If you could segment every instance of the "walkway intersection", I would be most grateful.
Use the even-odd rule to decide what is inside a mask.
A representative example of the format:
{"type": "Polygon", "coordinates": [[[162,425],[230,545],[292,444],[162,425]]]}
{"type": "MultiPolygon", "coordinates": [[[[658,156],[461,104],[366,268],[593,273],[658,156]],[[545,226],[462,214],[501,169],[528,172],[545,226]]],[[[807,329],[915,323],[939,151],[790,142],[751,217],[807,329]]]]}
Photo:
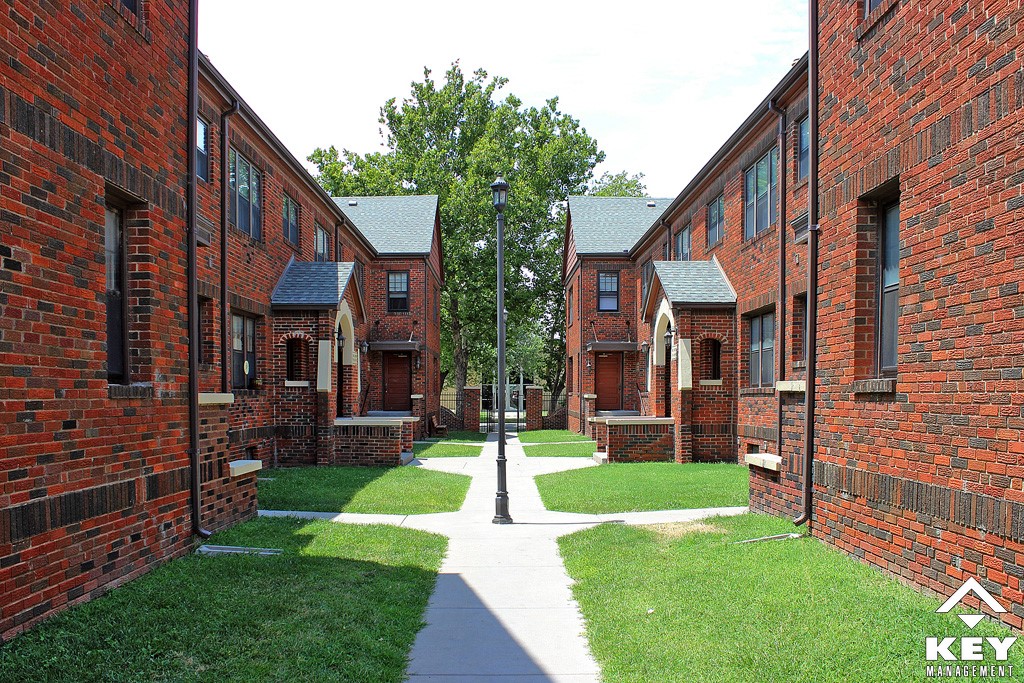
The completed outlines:
{"type": "Polygon", "coordinates": [[[391,524],[442,534],[449,538],[448,550],[424,617],[426,624],[415,640],[407,673],[411,682],[460,681],[587,683],[600,681],[599,669],[588,648],[582,618],[571,591],[572,582],[564,568],[556,541],[557,537],[605,522],[644,524],[690,521],[718,515],[736,515],[747,511],[740,507],[592,515],[546,511],[533,478],[538,474],[595,466],[590,458],[554,457],[526,457],[516,437],[509,438],[506,449],[510,508],[514,525],[493,525],[497,446],[496,435],[490,435],[480,457],[422,459],[412,465],[473,476],[464,505],[458,512],[417,515],[397,515],[276,511],[260,511],[261,516],[292,516],[360,524],[391,524]]]}

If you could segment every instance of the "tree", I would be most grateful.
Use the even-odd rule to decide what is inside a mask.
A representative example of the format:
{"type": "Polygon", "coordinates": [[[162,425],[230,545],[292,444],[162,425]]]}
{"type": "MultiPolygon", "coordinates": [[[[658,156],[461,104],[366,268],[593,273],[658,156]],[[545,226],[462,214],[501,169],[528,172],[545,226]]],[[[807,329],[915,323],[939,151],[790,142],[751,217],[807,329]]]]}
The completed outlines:
{"type": "MultiPolygon", "coordinates": [[[[526,107],[512,94],[496,99],[508,80],[479,69],[466,77],[457,61],[446,71],[444,84],[437,84],[425,68],[423,81],[411,83],[411,94],[399,104],[393,97],[381,109],[380,118],[387,151],[367,154],[318,148],[309,158],[318,168],[318,179],[331,195],[439,194],[446,266],[446,283],[442,297],[442,364],[450,369],[460,407],[467,374],[496,345],[496,252],[495,219],[488,185],[501,173],[511,185],[506,213],[506,304],[510,329],[530,320],[542,320],[546,328],[560,328],[563,323],[559,250],[564,229],[560,206],[568,195],[586,191],[596,165],[604,160],[604,154],[576,119],[560,111],[555,97],[540,107],[526,107]]],[[[555,333],[561,345],[564,365],[564,334],[555,333]]]]}
{"type": "Polygon", "coordinates": [[[606,172],[594,182],[588,193],[595,196],[616,197],[646,197],[646,186],[643,180],[645,174],[639,173],[629,176],[625,170],[615,174],[606,172]]]}

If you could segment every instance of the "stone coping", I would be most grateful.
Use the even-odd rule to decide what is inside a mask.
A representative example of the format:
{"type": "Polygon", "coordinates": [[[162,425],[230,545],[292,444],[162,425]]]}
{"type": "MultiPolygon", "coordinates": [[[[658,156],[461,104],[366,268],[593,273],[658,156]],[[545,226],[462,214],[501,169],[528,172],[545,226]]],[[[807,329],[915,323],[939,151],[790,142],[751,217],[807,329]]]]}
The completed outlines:
{"type": "Polygon", "coordinates": [[[753,466],[768,470],[777,471],[781,470],[782,457],[766,453],[748,453],[744,455],[744,460],[747,465],[753,466]]]}
{"type": "Polygon", "coordinates": [[[262,460],[237,460],[229,462],[229,468],[230,476],[235,477],[240,476],[263,469],[262,468],[262,460]]]}
{"type": "Polygon", "coordinates": [[[651,425],[674,424],[674,418],[670,417],[651,417],[635,416],[633,417],[612,417],[602,418],[608,426],[618,425],[651,425]]]}
{"type": "Polygon", "coordinates": [[[414,421],[420,418],[411,418],[395,417],[391,418],[379,417],[350,417],[348,418],[336,418],[334,422],[334,426],[400,426],[406,421],[414,421]]]}
{"type": "Polygon", "coordinates": [[[596,399],[598,395],[594,394],[582,394],[582,398],[585,399],[596,399]]]}
{"type": "Polygon", "coordinates": [[[233,404],[234,400],[234,393],[199,392],[198,397],[198,401],[200,405],[220,405],[233,404]]]}
{"type": "Polygon", "coordinates": [[[587,417],[588,422],[592,423],[605,424],[607,423],[608,417],[587,417]]]}
{"type": "Polygon", "coordinates": [[[776,390],[781,393],[804,393],[806,390],[806,381],[802,380],[790,380],[788,381],[780,381],[776,382],[776,390]]]}

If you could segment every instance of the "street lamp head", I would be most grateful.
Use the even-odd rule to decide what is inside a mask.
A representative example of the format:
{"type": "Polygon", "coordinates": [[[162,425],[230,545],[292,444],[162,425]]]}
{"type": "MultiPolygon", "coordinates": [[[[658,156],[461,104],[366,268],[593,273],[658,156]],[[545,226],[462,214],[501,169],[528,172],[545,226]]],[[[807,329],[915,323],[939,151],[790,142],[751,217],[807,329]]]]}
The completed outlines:
{"type": "Polygon", "coordinates": [[[506,208],[509,185],[500,174],[495,181],[491,185],[493,205],[498,213],[503,213],[506,208]]]}

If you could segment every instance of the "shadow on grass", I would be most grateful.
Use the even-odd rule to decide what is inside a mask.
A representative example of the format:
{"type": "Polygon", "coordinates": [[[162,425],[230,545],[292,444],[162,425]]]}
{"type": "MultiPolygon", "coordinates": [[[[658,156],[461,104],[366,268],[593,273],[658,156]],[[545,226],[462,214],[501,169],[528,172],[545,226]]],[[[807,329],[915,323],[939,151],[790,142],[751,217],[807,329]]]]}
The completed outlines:
{"type": "Polygon", "coordinates": [[[214,543],[283,548],[284,554],[271,557],[235,556],[202,557],[194,555],[175,560],[91,603],[70,609],[0,648],[0,679],[14,681],[129,681],[152,680],[201,681],[329,680],[334,681],[400,681],[447,543],[441,536],[388,527],[357,527],[321,522],[260,519],[215,536],[214,543]]]}

